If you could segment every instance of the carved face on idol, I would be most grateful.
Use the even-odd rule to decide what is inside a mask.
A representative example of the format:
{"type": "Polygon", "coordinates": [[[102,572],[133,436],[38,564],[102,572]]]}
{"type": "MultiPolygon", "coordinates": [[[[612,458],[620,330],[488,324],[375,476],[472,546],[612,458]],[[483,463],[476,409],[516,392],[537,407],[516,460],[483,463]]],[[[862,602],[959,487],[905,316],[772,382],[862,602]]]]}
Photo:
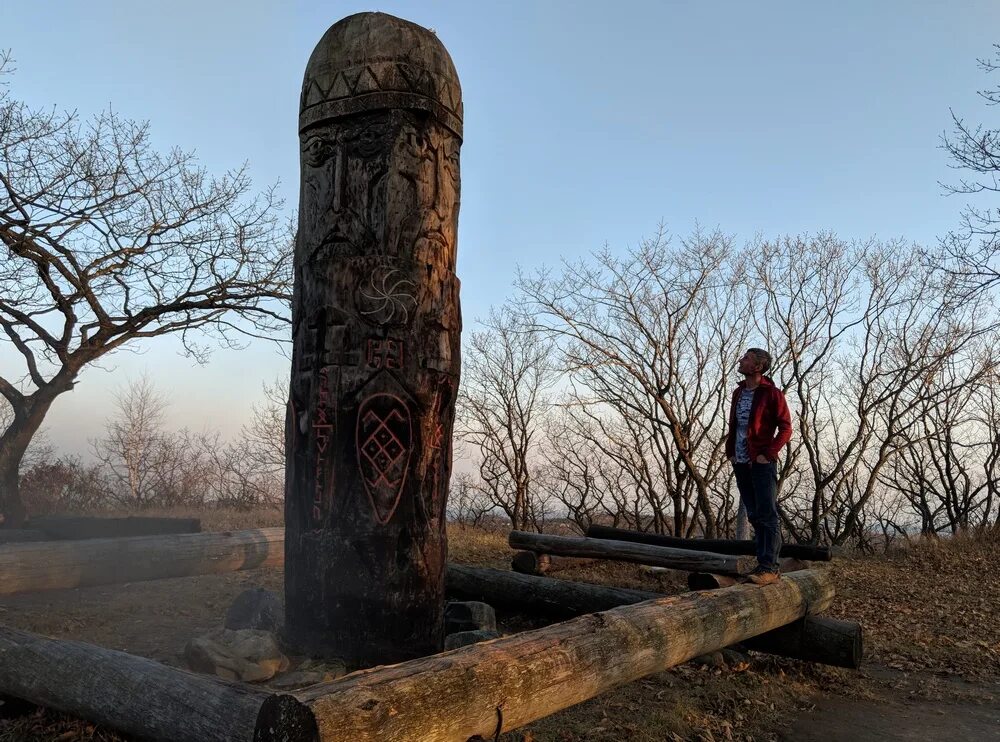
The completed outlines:
{"type": "Polygon", "coordinates": [[[317,125],[301,134],[302,180],[300,235],[309,256],[313,256],[319,248],[329,248],[338,254],[359,255],[376,253],[380,250],[381,240],[386,221],[386,191],[391,149],[398,127],[390,112],[379,112],[317,125]]]}
{"type": "Polygon", "coordinates": [[[396,169],[402,179],[408,180],[415,196],[412,212],[404,218],[403,227],[400,232],[399,252],[410,251],[414,260],[438,264],[443,251],[447,267],[454,270],[459,189],[459,140],[447,129],[434,121],[426,119],[405,124],[398,135],[396,143],[396,169]]]}
{"type": "Polygon", "coordinates": [[[459,189],[459,140],[450,131],[422,113],[398,110],[365,114],[309,128],[302,136],[302,207],[300,213],[300,233],[307,256],[313,257],[322,247],[340,255],[387,255],[407,257],[419,262],[440,263],[442,250],[447,268],[454,270],[459,189]]]}

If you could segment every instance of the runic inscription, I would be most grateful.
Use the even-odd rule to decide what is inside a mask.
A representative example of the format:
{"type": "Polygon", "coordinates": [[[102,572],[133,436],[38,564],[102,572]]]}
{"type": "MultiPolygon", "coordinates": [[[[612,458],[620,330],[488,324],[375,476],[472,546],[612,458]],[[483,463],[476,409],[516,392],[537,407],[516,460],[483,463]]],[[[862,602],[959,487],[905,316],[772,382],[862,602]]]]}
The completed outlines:
{"type": "Polygon", "coordinates": [[[409,411],[403,400],[393,394],[376,394],[369,398],[361,405],[358,415],[357,446],[359,463],[365,488],[379,523],[386,525],[397,508],[406,476],[412,436],[409,411]]]}
{"type": "Polygon", "coordinates": [[[322,524],[324,513],[328,506],[328,495],[332,490],[333,471],[329,464],[329,455],[328,451],[333,435],[334,430],[329,381],[329,368],[322,368],[318,375],[318,396],[315,411],[315,419],[312,425],[316,451],[312,508],[313,524],[317,526],[322,524]]]}

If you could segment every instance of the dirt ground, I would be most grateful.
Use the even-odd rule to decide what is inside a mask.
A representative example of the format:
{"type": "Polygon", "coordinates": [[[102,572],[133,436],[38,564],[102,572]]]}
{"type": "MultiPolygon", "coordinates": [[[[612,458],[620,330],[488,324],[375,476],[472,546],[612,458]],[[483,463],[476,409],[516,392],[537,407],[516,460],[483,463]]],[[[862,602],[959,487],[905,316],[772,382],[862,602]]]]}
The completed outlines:
{"type": "MultiPolygon", "coordinates": [[[[797,742],[935,739],[971,740],[1000,739],[1000,622],[995,621],[1000,604],[1000,548],[995,537],[919,546],[889,557],[843,559],[833,564],[839,596],[830,615],[862,621],[866,634],[866,665],[860,673],[752,654],[747,661],[718,666],[691,663],[631,684],[500,738],[506,742],[556,742],[638,740],[793,740],[797,742]]],[[[186,641],[220,625],[231,601],[246,588],[258,586],[281,592],[281,570],[259,570],[238,573],[0,597],[0,623],[54,637],[81,640],[179,666],[186,641]]],[[[36,710],[0,721],[0,741],[125,740],[119,735],[50,711],[36,710]]],[[[564,575],[568,578],[669,592],[682,589],[680,574],[650,574],[630,565],[607,565],[564,575]]],[[[501,535],[452,529],[451,554],[453,561],[503,567],[510,553],[501,535]]],[[[534,625],[523,617],[501,616],[506,630],[519,630],[534,625]]],[[[270,517],[244,524],[225,521],[219,530],[272,524],[270,517]]]]}

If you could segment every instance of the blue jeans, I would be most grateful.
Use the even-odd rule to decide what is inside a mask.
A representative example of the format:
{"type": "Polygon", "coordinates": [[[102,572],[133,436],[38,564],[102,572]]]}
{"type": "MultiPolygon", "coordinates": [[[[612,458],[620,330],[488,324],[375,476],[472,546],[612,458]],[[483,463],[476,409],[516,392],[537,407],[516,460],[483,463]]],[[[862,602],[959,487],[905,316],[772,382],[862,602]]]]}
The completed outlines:
{"type": "Polygon", "coordinates": [[[778,558],[781,546],[781,538],[776,498],[777,494],[777,462],[761,463],[734,463],[733,466],[738,490],[754,532],[757,559],[760,568],[770,571],[777,571],[779,567],[778,558]]]}

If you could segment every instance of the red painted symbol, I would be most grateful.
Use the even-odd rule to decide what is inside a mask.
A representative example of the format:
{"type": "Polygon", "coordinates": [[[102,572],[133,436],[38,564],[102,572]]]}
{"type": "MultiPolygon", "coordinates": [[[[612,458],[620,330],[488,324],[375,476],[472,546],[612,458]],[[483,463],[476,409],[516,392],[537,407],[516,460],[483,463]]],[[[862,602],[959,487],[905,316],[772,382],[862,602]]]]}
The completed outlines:
{"type": "Polygon", "coordinates": [[[431,448],[435,450],[440,450],[443,438],[443,425],[439,422],[435,428],[430,445],[431,448]]]}
{"type": "Polygon", "coordinates": [[[368,338],[367,343],[367,365],[374,368],[401,369],[403,362],[403,341],[394,339],[376,339],[368,338]]]}
{"type": "Polygon", "coordinates": [[[406,404],[396,395],[382,393],[373,395],[363,402],[359,410],[356,436],[358,460],[365,489],[374,509],[376,520],[384,526],[389,521],[398,506],[407,474],[412,440],[410,414],[406,404]]]}
{"type": "Polygon", "coordinates": [[[314,420],[312,427],[315,446],[315,463],[312,504],[312,514],[315,525],[321,525],[325,511],[328,507],[333,481],[333,473],[326,453],[334,432],[332,408],[331,404],[328,368],[321,368],[319,374],[318,394],[314,420]]]}

